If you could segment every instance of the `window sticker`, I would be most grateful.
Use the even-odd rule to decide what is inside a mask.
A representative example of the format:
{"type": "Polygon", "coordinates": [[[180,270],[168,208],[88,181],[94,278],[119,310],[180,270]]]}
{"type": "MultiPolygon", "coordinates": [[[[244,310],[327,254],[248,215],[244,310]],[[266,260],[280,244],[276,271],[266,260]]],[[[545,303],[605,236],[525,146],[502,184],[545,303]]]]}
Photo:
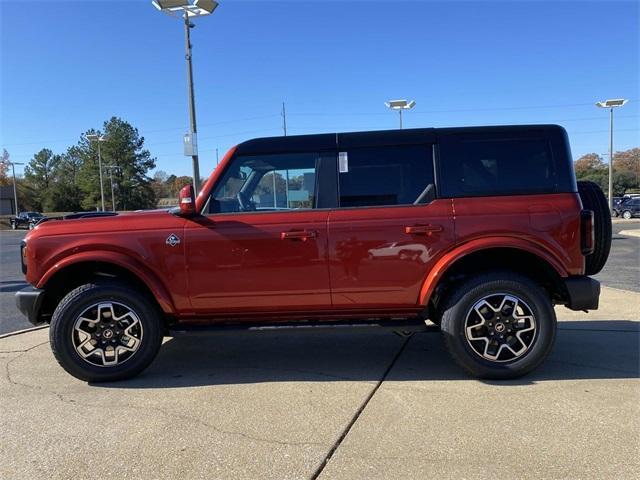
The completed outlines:
{"type": "Polygon", "coordinates": [[[339,164],[339,172],[342,173],[348,173],[349,170],[348,165],[348,153],[346,152],[339,152],[339,158],[338,156],[339,164]]]}

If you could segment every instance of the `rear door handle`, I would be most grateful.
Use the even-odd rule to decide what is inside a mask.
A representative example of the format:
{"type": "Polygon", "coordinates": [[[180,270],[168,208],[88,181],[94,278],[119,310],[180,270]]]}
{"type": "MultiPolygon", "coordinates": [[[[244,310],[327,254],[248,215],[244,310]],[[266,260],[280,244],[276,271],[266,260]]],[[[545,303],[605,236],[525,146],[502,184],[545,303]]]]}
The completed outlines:
{"type": "Polygon", "coordinates": [[[405,226],[405,234],[418,235],[430,235],[434,233],[441,232],[443,231],[443,227],[440,225],[415,225],[411,226],[405,226]]]}
{"type": "Polygon", "coordinates": [[[299,230],[301,231],[295,231],[281,232],[280,237],[283,240],[287,239],[290,240],[300,240],[305,241],[311,238],[317,238],[317,231],[299,230]]]}

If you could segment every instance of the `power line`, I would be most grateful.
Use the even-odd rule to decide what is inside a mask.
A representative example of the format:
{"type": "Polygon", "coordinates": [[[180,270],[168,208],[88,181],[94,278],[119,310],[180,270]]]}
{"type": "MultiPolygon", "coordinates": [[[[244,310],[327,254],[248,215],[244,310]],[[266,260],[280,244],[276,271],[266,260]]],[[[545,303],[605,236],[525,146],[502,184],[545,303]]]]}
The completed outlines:
{"type": "MultiPolygon", "coordinates": [[[[593,102],[583,103],[552,105],[526,106],[500,107],[467,109],[429,110],[416,111],[412,114],[424,115],[438,113],[474,112],[489,111],[505,111],[570,107],[583,106],[592,106],[593,102]]],[[[352,112],[348,113],[344,112],[306,112],[292,113],[288,112],[288,116],[386,116],[387,112],[352,112]]],[[[261,119],[281,117],[281,114],[266,114],[256,116],[246,117],[204,124],[200,127],[209,127],[261,119]]],[[[71,139],[44,140],[18,143],[11,143],[3,144],[3,147],[35,145],[42,145],[76,141],[78,137],[71,139]]],[[[549,121],[554,123],[563,122],[597,120],[603,117],[586,117],[563,119],[554,119],[549,121]]],[[[184,127],[172,127],[170,128],[154,129],[141,131],[142,136],[148,133],[152,133],[179,130],[184,130],[184,127]]],[[[256,130],[250,131],[233,133],[211,137],[201,138],[199,140],[219,138],[227,136],[241,135],[256,132],[256,130]]],[[[634,114],[621,115],[616,118],[636,118],[640,115],[634,114]]],[[[148,146],[173,143],[173,141],[157,142],[146,144],[148,146]]],[[[630,100],[630,102],[634,102],[638,100],[630,100]]]]}

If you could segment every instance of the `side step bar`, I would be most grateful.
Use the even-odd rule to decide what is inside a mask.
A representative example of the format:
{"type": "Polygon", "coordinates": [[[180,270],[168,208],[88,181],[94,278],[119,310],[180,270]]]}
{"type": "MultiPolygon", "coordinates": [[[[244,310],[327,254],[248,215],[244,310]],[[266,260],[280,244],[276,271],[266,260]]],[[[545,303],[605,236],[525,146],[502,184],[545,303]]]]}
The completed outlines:
{"type": "Polygon", "coordinates": [[[438,326],[420,321],[378,321],[357,323],[339,322],[311,322],[260,324],[245,323],[239,324],[197,325],[175,325],[170,328],[168,335],[174,337],[205,335],[212,335],[233,332],[319,332],[333,332],[345,330],[353,330],[369,332],[378,331],[391,331],[403,335],[421,332],[440,332],[438,326]]]}

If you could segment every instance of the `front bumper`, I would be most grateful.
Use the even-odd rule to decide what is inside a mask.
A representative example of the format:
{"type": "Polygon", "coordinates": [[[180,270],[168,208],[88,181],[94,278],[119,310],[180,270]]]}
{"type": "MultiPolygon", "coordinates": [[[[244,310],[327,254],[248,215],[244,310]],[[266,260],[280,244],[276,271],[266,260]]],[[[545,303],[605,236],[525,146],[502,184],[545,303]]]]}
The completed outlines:
{"type": "Polygon", "coordinates": [[[16,304],[19,311],[26,316],[29,322],[35,325],[37,325],[42,322],[39,315],[42,302],[44,298],[44,290],[39,289],[32,287],[28,287],[19,291],[15,294],[16,304]]]}
{"type": "Polygon", "coordinates": [[[576,276],[564,279],[564,284],[567,296],[567,300],[566,307],[572,310],[595,310],[599,308],[600,284],[598,281],[587,276],[576,276]]]}

